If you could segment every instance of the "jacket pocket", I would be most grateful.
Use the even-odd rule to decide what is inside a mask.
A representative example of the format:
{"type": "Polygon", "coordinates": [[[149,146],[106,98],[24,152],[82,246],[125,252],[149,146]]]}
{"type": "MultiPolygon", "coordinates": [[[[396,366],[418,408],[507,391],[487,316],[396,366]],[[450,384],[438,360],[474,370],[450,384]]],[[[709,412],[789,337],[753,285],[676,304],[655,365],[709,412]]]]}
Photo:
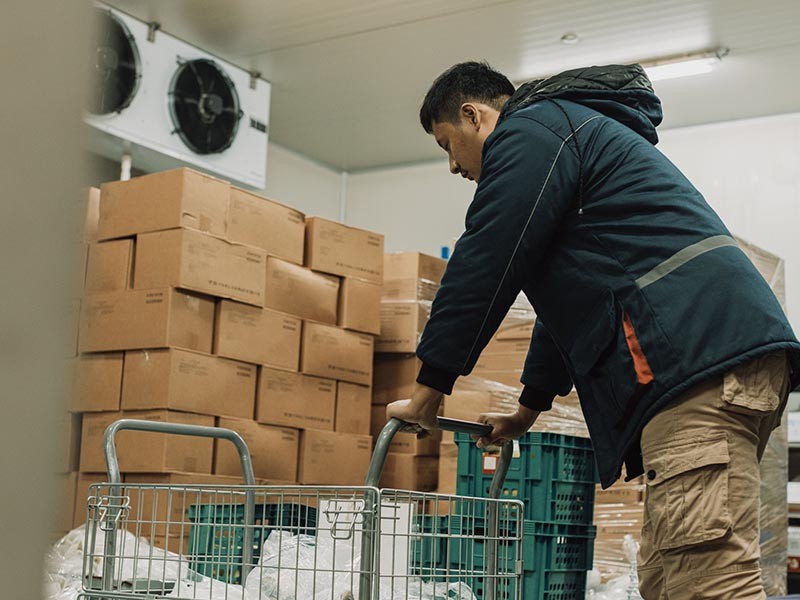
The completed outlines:
{"type": "Polygon", "coordinates": [[[730,462],[726,432],[719,432],[700,440],[674,440],[659,448],[643,454],[647,492],[648,531],[657,550],[667,550],[719,539],[731,531],[732,525],[728,502],[728,467],[730,462]]]}
{"type": "Polygon", "coordinates": [[[786,388],[787,368],[787,360],[784,352],[776,352],[755,359],[731,371],[724,376],[721,397],[721,406],[730,411],[753,416],[763,416],[773,412],[778,408],[782,400],[781,396],[786,388]]]}
{"type": "Polygon", "coordinates": [[[609,403],[614,410],[615,418],[610,420],[611,425],[617,425],[625,414],[629,402],[633,399],[637,381],[637,376],[626,338],[623,326],[623,311],[612,291],[607,290],[596,307],[578,328],[578,336],[568,353],[577,377],[577,382],[582,382],[588,388],[596,403],[601,406],[609,403]]]}

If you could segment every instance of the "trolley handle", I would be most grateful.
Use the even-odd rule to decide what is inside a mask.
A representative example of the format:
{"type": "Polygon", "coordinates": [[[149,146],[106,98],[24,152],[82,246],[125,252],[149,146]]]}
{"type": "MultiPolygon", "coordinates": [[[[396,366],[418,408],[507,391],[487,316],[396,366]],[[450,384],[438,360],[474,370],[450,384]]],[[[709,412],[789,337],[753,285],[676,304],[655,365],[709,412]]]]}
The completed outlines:
{"type": "MultiPolygon", "coordinates": [[[[246,444],[239,434],[229,429],[204,426],[126,419],[120,419],[110,424],[104,432],[103,445],[110,485],[109,490],[110,495],[116,496],[121,493],[121,477],[116,449],[115,438],[119,431],[127,430],[224,439],[228,440],[234,444],[238,452],[246,485],[254,487],[255,481],[251,456],[246,444]]],[[[115,527],[105,533],[105,559],[103,565],[103,590],[111,590],[114,579],[114,556],[118,550],[116,544],[117,531],[115,527]]],[[[244,530],[242,566],[242,579],[245,580],[253,565],[253,527],[247,526],[244,530]]],[[[249,525],[255,523],[255,490],[250,487],[245,490],[244,523],[249,525]]],[[[110,515],[112,519],[118,518],[121,507],[110,507],[110,515]]]]}
{"type": "Polygon", "coordinates": [[[234,431],[228,429],[215,427],[149,421],[130,419],[120,419],[110,424],[104,432],[103,445],[109,480],[110,484],[121,484],[121,477],[116,448],[115,439],[118,432],[127,430],[170,434],[221,439],[228,440],[234,444],[238,453],[243,473],[245,485],[255,485],[255,480],[251,456],[248,447],[240,435],[234,431]]]}
{"type": "MultiPolygon", "coordinates": [[[[410,429],[415,426],[393,417],[387,423],[382,430],[377,439],[366,479],[366,486],[374,487],[378,486],[390,445],[395,435],[403,429],[410,429]]],[[[441,430],[484,436],[490,433],[493,429],[491,425],[442,417],[437,417],[437,425],[441,430]]],[[[495,499],[499,498],[512,456],[512,448],[511,444],[505,444],[501,449],[500,456],[490,489],[490,497],[495,499]]]]}

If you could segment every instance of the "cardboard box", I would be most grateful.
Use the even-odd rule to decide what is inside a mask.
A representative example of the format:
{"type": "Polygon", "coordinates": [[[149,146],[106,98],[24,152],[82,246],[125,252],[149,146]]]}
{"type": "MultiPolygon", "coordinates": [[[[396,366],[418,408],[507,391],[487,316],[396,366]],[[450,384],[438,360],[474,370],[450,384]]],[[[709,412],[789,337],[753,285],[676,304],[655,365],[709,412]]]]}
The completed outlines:
{"type": "MultiPolygon", "coordinates": [[[[299,439],[299,433],[296,429],[266,425],[247,420],[218,418],[217,426],[235,431],[240,434],[248,446],[252,459],[254,473],[256,477],[274,479],[285,481],[295,481],[297,474],[299,439]]],[[[214,473],[220,475],[238,475],[242,473],[242,469],[238,454],[233,444],[226,440],[215,440],[216,448],[214,464],[214,473]]]]}
{"type": "Polygon", "coordinates": [[[67,295],[71,297],[76,297],[82,295],[87,282],[87,273],[89,252],[90,244],[81,242],[74,245],[75,252],[74,255],[74,266],[72,267],[75,275],[74,284],[67,295]]]}
{"type": "MultiPolygon", "coordinates": [[[[121,472],[142,472],[151,473],[180,471],[184,472],[211,473],[213,453],[213,439],[206,438],[135,431],[121,431],[117,437],[116,447],[121,472]]],[[[106,467],[102,444],[103,434],[107,426],[118,419],[125,418],[206,426],[214,426],[214,417],[163,410],[148,411],[130,411],[106,413],[92,413],[84,415],[81,441],[80,472],[104,472],[106,467]]]]}
{"type": "Polygon", "coordinates": [[[309,428],[301,433],[298,481],[302,484],[357,486],[364,483],[371,458],[372,438],[368,436],[314,430],[309,428]]]}
{"type": "Polygon", "coordinates": [[[61,307],[64,320],[66,324],[67,331],[63,340],[63,345],[61,351],[63,358],[73,358],[78,354],[79,348],[79,344],[81,317],[81,310],[82,302],[80,298],[70,298],[62,303],[61,307]]]}
{"type": "Polygon", "coordinates": [[[741,249],[748,257],[773,291],[782,307],[786,310],[785,262],[783,259],[755,245],[748,242],[735,235],[738,244],[741,249]]]}
{"type": "Polygon", "coordinates": [[[178,349],[161,349],[126,352],[121,405],[123,410],[169,409],[215,416],[253,419],[257,373],[257,366],[216,356],[178,349]]]}
{"type": "MultiPolygon", "coordinates": [[[[72,526],[68,529],[73,529],[85,524],[87,521],[88,499],[95,493],[90,487],[95,484],[99,484],[109,481],[106,472],[88,473],[82,472],[77,474],[76,483],[76,487],[71,504],[75,507],[72,518],[72,526]]],[[[107,493],[108,489],[103,489],[101,493],[107,493]]],[[[65,499],[65,503],[70,501],[65,499]]]]}
{"type": "Polygon", "coordinates": [[[458,447],[454,442],[444,442],[440,443],[438,481],[437,493],[455,495],[457,487],[458,473],[457,465],[458,463],[458,447]]]}
{"type": "Polygon", "coordinates": [[[98,232],[99,239],[103,240],[168,229],[187,227],[221,236],[226,235],[230,187],[226,182],[187,168],[181,168],[134,178],[127,180],[102,184],[98,232]]]}
{"type": "Polygon", "coordinates": [[[58,452],[54,466],[53,472],[63,474],[78,470],[80,458],[81,444],[82,418],[82,414],[69,413],[59,410],[60,419],[59,444],[58,452]]]}
{"type": "Polygon", "coordinates": [[[416,386],[416,381],[422,362],[413,354],[375,354],[374,366],[373,389],[372,404],[387,404],[396,400],[410,398],[416,386]]]}
{"type": "Polygon", "coordinates": [[[387,301],[397,301],[401,300],[414,301],[433,301],[440,287],[438,283],[434,283],[426,280],[414,279],[393,279],[389,280],[385,279],[382,288],[382,300],[387,301]]]}
{"type": "Polygon", "coordinates": [[[336,384],[334,380],[277,370],[262,366],[260,373],[256,402],[255,419],[261,423],[300,428],[312,428],[322,430],[333,430],[336,405],[336,384]]]}
{"type": "Polygon", "coordinates": [[[74,518],[77,483],[78,474],[74,472],[69,473],[56,476],[56,493],[55,498],[57,499],[53,521],[51,524],[51,531],[55,531],[62,532],[71,530],[74,518]]]}
{"type": "Polygon", "coordinates": [[[243,486],[243,477],[192,473],[137,473],[125,475],[124,480],[127,493],[131,499],[128,521],[129,530],[150,540],[152,535],[161,538],[168,536],[178,544],[182,538],[188,538],[190,529],[190,507],[195,504],[236,504],[244,502],[244,494],[237,495],[227,492],[216,494],[212,491],[219,486],[243,486]],[[151,484],[174,488],[170,495],[163,490],[154,490],[136,485],[151,484]],[[208,486],[208,490],[189,488],[193,485],[208,486]],[[170,525],[167,531],[167,521],[170,525]]]}
{"type": "Polygon", "coordinates": [[[376,340],[376,351],[384,353],[411,353],[415,352],[422,333],[430,315],[430,306],[424,303],[418,302],[398,301],[400,302],[383,302],[380,307],[381,330],[376,340]]]}
{"type": "Polygon", "coordinates": [[[77,238],[87,244],[98,240],[98,228],[100,216],[100,202],[101,192],[99,188],[89,187],[82,192],[80,200],[81,212],[81,230],[77,238]]]}
{"type": "Polygon", "coordinates": [[[301,372],[308,374],[369,386],[372,381],[373,347],[373,338],[367,335],[348,331],[321,324],[308,322],[304,324],[301,354],[301,372]]]}
{"type": "Polygon", "coordinates": [[[89,246],[86,270],[85,289],[88,293],[124,290],[131,288],[133,267],[134,247],[134,239],[122,239],[95,243],[89,246]]]}
{"type": "Polygon", "coordinates": [[[183,288],[222,298],[227,298],[258,306],[264,306],[266,252],[262,249],[235,243],[196,231],[185,228],[139,235],[137,239],[134,282],[136,289],[145,289],[167,286],[183,288]]]}
{"type": "Polygon", "coordinates": [[[384,254],[384,280],[400,280],[407,279],[427,281],[437,285],[441,283],[447,264],[446,260],[418,252],[398,252],[384,254]]]}
{"type": "Polygon", "coordinates": [[[337,382],[335,430],[341,433],[352,433],[364,435],[369,435],[371,431],[370,427],[371,413],[371,387],[344,382],[337,382]]]}
{"type": "Polygon", "coordinates": [[[81,352],[98,352],[176,346],[209,353],[212,347],[214,308],[214,301],[209,298],[168,288],[157,289],[99,293],[86,296],[81,305],[79,348],[81,352]]]}
{"type": "Polygon", "coordinates": [[[299,370],[300,345],[302,324],[299,318],[270,310],[226,300],[218,302],[215,322],[214,353],[226,357],[251,363],[271,366],[295,371],[299,370]]]}
{"type": "Polygon", "coordinates": [[[521,323],[515,319],[502,322],[493,339],[500,340],[525,340],[529,342],[532,337],[533,329],[535,324],[535,320],[526,321],[521,323]]]}
{"type": "Polygon", "coordinates": [[[476,421],[480,414],[493,410],[491,397],[488,393],[475,391],[462,391],[454,390],[452,394],[448,396],[444,396],[443,405],[443,416],[449,418],[468,421],[476,421]]]}
{"type": "Polygon", "coordinates": [[[517,370],[510,370],[496,371],[477,368],[472,371],[473,375],[480,377],[486,380],[496,382],[509,387],[520,389],[524,386],[521,382],[522,370],[521,368],[517,370]]]}
{"type": "MultiPolygon", "coordinates": [[[[442,431],[438,430],[431,435],[421,438],[413,433],[397,433],[394,437],[389,449],[389,452],[397,454],[408,454],[418,456],[437,456],[439,452],[439,447],[442,440],[442,431]]],[[[382,405],[373,405],[371,408],[371,436],[376,439],[387,422],[386,411],[386,406],[382,405]]]]}
{"type": "Polygon", "coordinates": [[[597,539],[618,537],[621,545],[622,538],[627,534],[632,534],[635,538],[639,539],[643,522],[643,503],[623,505],[608,504],[595,506],[594,522],[597,529],[597,539]]]}
{"type": "Polygon", "coordinates": [[[618,483],[607,490],[603,490],[600,485],[596,485],[595,498],[595,505],[610,504],[638,504],[644,500],[644,486],[640,484],[638,485],[622,485],[618,483]]]}
{"type": "Polygon", "coordinates": [[[340,289],[338,325],[344,328],[371,334],[378,335],[381,330],[381,285],[348,277],[343,279],[340,289]]]}
{"type": "Polygon", "coordinates": [[[435,456],[419,456],[403,454],[396,454],[391,452],[387,455],[379,486],[383,488],[427,492],[431,492],[437,489],[439,469],[439,458],[435,456]]]}
{"type": "Polygon", "coordinates": [[[265,300],[265,307],[297,316],[304,319],[332,324],[337,324],[337,308],[340,282],[338,277],[314,272],[306,268],[272,257],[267,258],[265,300]]]}
{"type": "Polygon", "coordinates": [[[75,359],[75,364],[71,410],[75,412],[88,412],[119,411],[120,405],[123,365],[123,352],[111,352],[107,353],[84,354],[75,359]]]}
{"type": "Polygon", "coordinates": [[[237,187],[230,187],[230,208],[227,238],[232,241],[264,249],[269,254],[302,265],[304,256],[305,216],[302,212],[237,187]]]}
{"type": "Polygon", "coordinates": [[[500,339],[492,338],[482,352],[481,356],[488,356],[498,354],[516,354],[527,355],[528,350],[531,342],[530,338],[524,339],[500,339]]]}
{"type": "Polygon", "coordinates": [[[308,217],[306,221],[306,241],[305,264],[312,269],[332,274],[362,279],[380,284],[383,279],[383,255],[384,235],[348,226],[318,217],[308,217]]]}
{"type": "Polygon", "coordinates": [[[476,362],[474,369],[482,371],[520,371],[524,366],[525,360],[527,355],[527,351],[524,353],[498,353],[482,354],[476,362]]]}

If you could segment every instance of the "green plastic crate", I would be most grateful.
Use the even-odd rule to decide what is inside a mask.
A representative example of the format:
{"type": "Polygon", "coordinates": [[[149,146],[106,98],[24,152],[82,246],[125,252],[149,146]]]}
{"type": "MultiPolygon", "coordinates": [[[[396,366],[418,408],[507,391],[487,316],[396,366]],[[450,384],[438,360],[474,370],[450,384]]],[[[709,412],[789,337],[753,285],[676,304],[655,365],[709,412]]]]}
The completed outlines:
{"type": "MultiPolygon", "coordinates": [[[[203,504],[190,506],[189,517],[191,524],[189,534],[188,554],[191,567],[201,574],[230,583],[241,583],[241,574],[244,532],[244,504],[203,504]]],[[[257,504],[254,508],[255,517],[253,533],[253,557],[255,562],[260,556],[263,540],[275,529],[285,529],[297,534],[314,534],[316,530],[317,512],[315,508],[303,505],[302,504],[257,504]]]]}
{"type": "Polygon", "coordinates": [[[523,570],[528,571],[586,571],[592,569],[594,541],[596,534],[595,526],[565,525],[555,523],[526,521],[524,526],[523,543],[523,570]]]}
{"type": "MultiPolygon", "coordinates": [[[[484,570],[486,545],[484,537],[488,533],[484,526],[485,519],[481,517],[452,515],[450,519],[450,536],[447,543],[448,553],[447,557],[451,568],[458,568],[466,570],[484,570]]],[[[517,521],[504,521],[501,518],[497,534],[499,538],[497,550],[498,566],[504,572],[516,572],[517,548],[518,544],[523,543],[519,539],[524,532],[516,530],[517,521]]]]}
{"type": "Polygon", "coordinates": [[[434,577],[446,568],[447,563],[446,546],[444,534],[448,531],[448,516],[421,515],[415,524],[415,531],[419,532],[419,535],[411,539],[410,550],[410,573],[422,577],[434,577]]]}
{"type": "MultiPolygon", "coordinates": [[[[593,526],[567,525],[544,522],[525,521],[523,531],[522,554],[522,597],[552,600],[583,600],[585,594],[586,574],[592,568],[594,540],[597,529],[593,526]]],[[[475,570],[485,570],[485,543],[480,540],[462,540],[452,539],[449,557],[452,569],[475,570]],[[460,563],[458,552],[469,550],[471,560],[466,564],[460,563]]],[[[498,568],[500,572],[515,572],[516,555],[513,546],[498,544],[498,568]]],[[[514,584],[503,582],[498,584],[497,599],[515,598],[514,584]]],[[[482,578],[469,578],[465,580],[479,596],[478,591],[486,587],[482,578]]]]}
{"type": "MultiPolygon", "coordinates": [[[[588,570],[592,568],[594,539],[596,534],[596,528],[592,526],[572,525],[530,521],[526,520],[523,528],[522,551],[523,570],[588,570]]],[[[478,536],[470,539],[453,537],[449,541],[449,561],[452,566],[458,566],[466,558],[471,560],[471,564],[463,566],[483,568],[486,542],[478,536]]],[[[500,560],[500,568],[511,571],[515,569],[516,553],[513,540],[506,541],[501,539],[498,544],[497,555],[500,560]]],[[[499,537],[504,537],[502,528],[499,533],[499,537]]]]}
{"type": "MultiPolygon", "coordinates": [[[[544,432],[528,433],[519,440],[519,456],[513,457],[501,493],[501,499],[518,499],[525,502],[525,518],[534,521],[587,525],[592,523],[595,487],[597,476],[593,450],[589,439],[544,432]]],[[[478,449],[468,435],[456,434],[455,439],[458,446],[458,466],[457,495],[488,497],[493,474],[492,468],[497,456],[478,449]]]]}

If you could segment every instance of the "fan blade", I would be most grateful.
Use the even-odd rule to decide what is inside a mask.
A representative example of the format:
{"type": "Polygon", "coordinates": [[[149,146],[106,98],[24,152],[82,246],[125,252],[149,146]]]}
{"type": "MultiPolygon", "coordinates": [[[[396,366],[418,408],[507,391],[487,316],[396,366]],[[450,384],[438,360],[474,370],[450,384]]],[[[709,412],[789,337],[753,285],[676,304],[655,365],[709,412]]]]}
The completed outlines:
{"type": "Polygon", "coordinates": [[[195,98],[175,93],[173,93],[173,97],[177,100],[186,104],[192,104],[197,105],[199,104],[199,100],[195,98]]]}
{"type": "Polygon", "coordinates": [[[201,93],[205,93],[204,88],[203,81],[195,66],[194,61],[189,61],[188,64],[190,68],[194,74],[201,93]]]}

